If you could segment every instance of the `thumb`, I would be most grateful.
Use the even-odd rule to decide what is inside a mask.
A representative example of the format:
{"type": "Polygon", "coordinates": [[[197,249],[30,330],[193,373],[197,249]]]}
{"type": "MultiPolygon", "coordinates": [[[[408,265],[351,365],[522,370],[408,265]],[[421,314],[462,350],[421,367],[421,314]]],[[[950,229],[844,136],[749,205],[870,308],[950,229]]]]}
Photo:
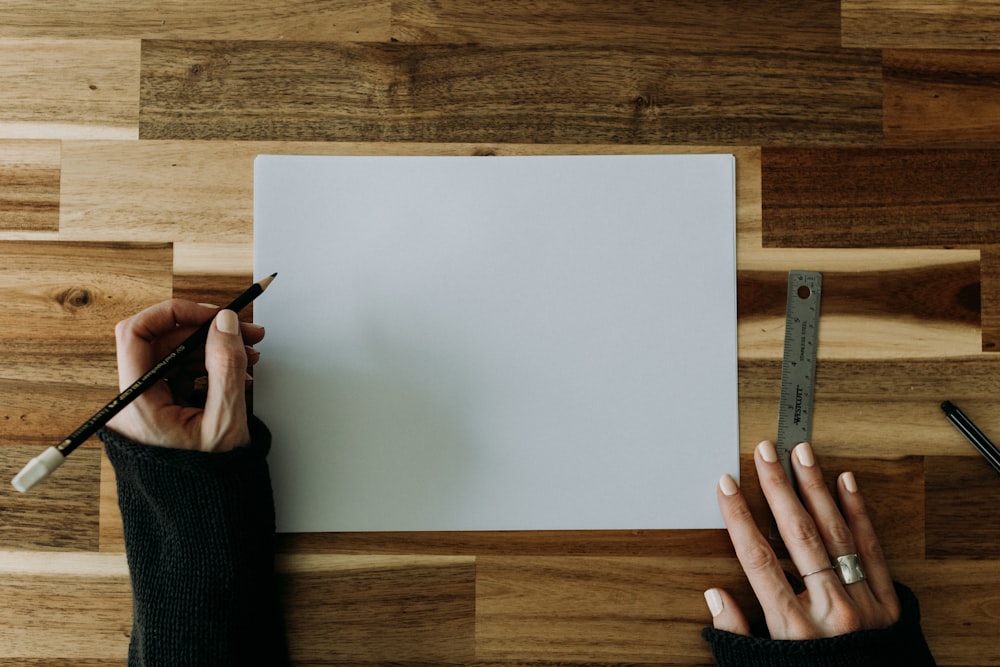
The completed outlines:
{"type": "Polygon", "coordinates": [[[245,391],[245,381],[247,369],[247,354],[236,313],[230,310],[221,310],[216,316],[207,338],[205,348],[205,365],[208,375],[208,386],[205,405],[201,423],[201,449],[207,451],[225,451],[248,443],[250,438],[247,422],[247,411],[245,391]]]}
{"type": "Polygon", "coordinates": [[[734,598],[725,590],[717,588],[712,588],[704,592],[705,599],[713,618],[713,626],[717,629],[740,635],[751,636],[751,632],[748,621],[734,598]]]}

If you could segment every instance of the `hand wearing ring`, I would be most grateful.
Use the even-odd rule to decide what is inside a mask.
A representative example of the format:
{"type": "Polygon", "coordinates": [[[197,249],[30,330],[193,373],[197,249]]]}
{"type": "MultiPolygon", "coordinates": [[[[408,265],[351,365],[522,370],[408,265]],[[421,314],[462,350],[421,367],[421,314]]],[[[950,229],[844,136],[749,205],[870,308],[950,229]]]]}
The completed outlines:
{"type": "MultiPolygon", "coordinates": [[[[844,472],[837,480],[838,505],[827,487],[809,444],[802,444],[793,449],[792,464],[799,490],[798,495],[785,474],[772,443],[764,441],[755,450],[755,465],[762,489],[779,528],[790,557],[805,589],[795,593],[770,543],[758,529],[736,481],[725,475],[718,485],[718,500],[737,556],[760,603],[771,638],[796,640],[836,636],[857,630],[889,627],[900,618],[900,605],[893,582],[853,474],[844,472]]],[[[743,635],[751,635],[749,622],[731,594],[715,587],[705,593],[715,628],[743,635]]]]}

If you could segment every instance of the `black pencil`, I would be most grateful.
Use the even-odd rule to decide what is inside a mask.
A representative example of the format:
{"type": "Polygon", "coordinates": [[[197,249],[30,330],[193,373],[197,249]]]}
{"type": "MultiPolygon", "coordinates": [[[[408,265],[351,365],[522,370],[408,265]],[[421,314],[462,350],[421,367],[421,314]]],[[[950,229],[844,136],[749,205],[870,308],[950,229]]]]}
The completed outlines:
{"type": "Polygon", "coordinates": [[[998,473],[1000,473],[1000,452],[984,433],[955,405],[949,401],[945,401],[940,405],[947,417],[953,424],[983,456],[998,473]]]}
{"type": "MultiPolygon", "coordinates": [[[[190,352],[204,344],[214,318],[207,321],[135,382],[102,408],[59,444],[49,448],[29,462],[11,482],[19,492],[25,492],[46,478],[63,463],[66,457],[140,395],[152,386],[190,352]]],[[[262,294],[277,274],[275,273],[255,283],[228,305],[225,309],[239,312],[262,294]]]]}

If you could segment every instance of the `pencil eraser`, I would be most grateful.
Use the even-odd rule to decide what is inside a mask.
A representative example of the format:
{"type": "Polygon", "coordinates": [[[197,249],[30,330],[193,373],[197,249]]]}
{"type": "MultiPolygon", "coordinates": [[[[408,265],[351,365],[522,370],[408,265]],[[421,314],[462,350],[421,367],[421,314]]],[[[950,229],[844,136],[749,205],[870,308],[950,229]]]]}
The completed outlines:
{"type": "Polygon", "coordinates": [[[54,446],[49,448],[37,457],[30,460],[11,482],[14,488],[20,492],[24,493],[45,479],[65,461],[65,456],[54,446]]]}

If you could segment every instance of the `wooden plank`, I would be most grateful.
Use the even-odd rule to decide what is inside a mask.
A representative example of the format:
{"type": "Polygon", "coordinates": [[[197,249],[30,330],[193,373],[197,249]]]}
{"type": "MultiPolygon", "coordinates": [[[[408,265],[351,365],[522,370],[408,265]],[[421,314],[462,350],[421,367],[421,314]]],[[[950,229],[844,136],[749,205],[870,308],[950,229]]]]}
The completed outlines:
{"type": "Polygon", "coordinates": [[[975,247],[1000,241],[1000,228],[995,224],[1000,214],[1000,195],[995,185],[1000,181],[1000,150],[868,149],[767,148],[762,153],[763,244],[768,247],[842,247],[861,248],[939,246],[975,247]]]}
{"type": "Polygon", "coordinates": [[[707,644],[700,637],[700,629],[710,622],[702,592],[717,584],[732,590],[744,604],[752,605],[736,558],[691,560],[671,558],[487,557],[477,559],[477,657],[484,662],[518,663],[523,662],[607,664],[712,664],[707,644]]]}
{"type": "Polygon", "coordinates": [[[888,50],[884,53],[884,72],[883,77],[885,145],[901,147],[966,147],[971,148],[998,147],[1000,141],[1000,90],[996,83],[1000,74],[1000,51],[958,51],[888,50]]]}
{"type": "Polygon", "coordinates": [[[589,46],[524,46],[144,41],[142,55],[140,136],[145,139],[197,139],[466,142],[481,141],[568,143],[660,143],[874,145],[881,141],[881,57],[877,52],[817,48],[813,50],[765,48],[727,53],[725,59],[710,49],[677,49],[655,42],[640,48],[589,46]]]}
{"type": "MultiPolygon", "coordinates": [[[[819,347],[820,359],[846,359],[925,358],[972,355],[981,351],[980,320],[980,272],[975,253],[960,251],[951,256],[947,253],[918,253],[907,263],[881,270],[871,270],[876,263],[850,270],[850,265],[807,254],[789,262],[791,267],[822,271],[824,278],[819,347]]],[[[785,298],[787,287],[787,270],[740,270],[738,274],[739,351],[742,359],[767,358],[780,359],[783,349],[785,298]]],[[[868,256],[881,257],[890,254],[884,252],[868,256]]],[[[781,262],[775,261],[771,266],[779,269],[781,262]]]]}
{"type": "MultiPolygon", "coordinates": [[[[86,446],[75,451],[50,479],[23,494],[15,492],[9,485],[10,481],[25,464],[55,442],[48,442],[31,445],[12,445],[5,441],[0,448],[0,468],[4,479],[0,480],[6,491],[0,495],[0,514],[9,518],[0,524],[0,549],[51,549],[85,551],[96,551],[98,547],[98,524],[99,452],[96,447],[86,446]]],[[[0,593],[3,605],[7,607],[7,599],[0,593]]]]}
{"type": "Polygon", "coordinates": [[[993,246],[982,248],[981,255],[981,294],[982,346],[984,351],[1000,351],[1000,248],[993,246]]]}
{"type": "Polygon", "coordinates": [[[728,51],[741,47],[838,47],[840,43],[840,16],[838,3],[827,0],[809,0],[792,3],[769,0],[747,4],[736,4],[722,0],[680,0],[668,3],[652,3],[641,0],[625,0],[611,4],[597,0],[550,0],[544,3],[511,2],[498,5],[467,0],[432,1],[428,0],[398,0],[392,4],[392,38],[398,42],[505,44],[612,44],[644,47],[653,42],[668,44],[675,48],[700,48],[714,43],[728,51]]]}
{"type": "Polygon", "coordinates": [[[408,664],[465,665],[475,658],[476,564],[472,557],[290,555],[281,558],[278,565],[292,662],[298,664],[408,664]]]}
{"type": "MultiPolygon", "coordinates": [[[[942,400],[948,399],[981,415],[979,426],[989,433],[1000,433],[1000,415],[990,409],[1000,358],[990,353],[975,356],[933,359],[849,360],[820,360],[817,369],[813,438],[817,451],[853,458],[890,458],[911,455],[968,455],[968,446],[938,408],[942,400]]],[[[748,452],[762,439],[776,437],[777,409],[780,386],[780,359],[772,360],[744,360],[740,362],[740,411],[742,451],[748,452]]]]}
{"type": "Polygon", "coordinates": [[[124,555],[69,554],[9,551],[0,553],[0,598],[5,601],[0,607],[0,625],[3,629],[3,640],[0,644],[0,658],[6,664],[29,664],[14,661],[31,659],[51,661],[44,664],[58,664],[60,660],[78,659],[83,664],[101,665],[106,660],[125,660],[131,628],[131,593],[124,555]]]}
{"type": "Polygon", "coordinates": [[[126,40],[76,40],[0,38],[0,89],[4,89],[4,106],[0,121],[0,137],[24,139],[100,138],[133,139],[138,137],[139,42],[126,40]]]}
{"type": "Polygon", "coordinates": [[[15,232],[57,232],[59,223],[60,165],[61,152],[59,143],[54,141],[30,141],[0,140],[0,234],[8,238],[15,232]]]}
{"type": "MultiPolygon", "coordinates": [[[[927,556],[932,558],[1000,559],[1000,518],[993,510],[1000,498],[1000,485],[997,474],[969,443],[963,440],[964,446],[963,456],[941,456],[928,458],[926,476],[926,492],[927,522],[926,526],[927,556]]],[[[977,422],[983,422],[993,407],[984,410],[982,406],[960,404],[966,413],[977,422]]],[[[998,434],[1000,429],[987,429],[987,434],[998,434]]],[[[956,430],[952,438],[957,440],[961,437],[956,430]]]]}
{"type": "Polygon", "coordinates": [[[1000,7],[992,0],[936,0],[932,2],[924,0],[843,0],[841,4],[843,45],[851,47],[875,48],[948,49],[987,49],[1000,47],[1000,7]]]}
{"type": "Polygon", "coordinates": [[[125,5],[115,0],[90,0],[86,2],[68,3],[57,0],[4,0],[1,4],[4,20],[0,28],[0,37],[80,39],[257,39],[386,41],[389,37],[389,0],[371,0],[361,3],[348,0],[288,0],[278,3],[261,0],[239,0],[221,5],[207,4],[193,0],[176,0],[166,3],[149,0],[136,0],[125,5]]]}
{"type": "Polygon", "coordinates": [[[919,599],[924,633],[938,665],[962,665],[987,667],[1000,664],[1000,645],[996,641],[996,624],[989,610],[1000,604],[1000,560],[973,561],[965,560],[944,561],[929,560],[925,561],[898,561],[890,564],[894,576],[914,590],[919,599]]]}
{"type": "MultiPolygon", "coordinates": [[[[881,459],[874,456],[848,458],[841,456],[841,450],[821,438],[813,440],[818,464],[822,467],[827,486],[836,498],[836,477],[843,472],[850,471],[854,473],[883,550],[890,562],[897,559],[919,559],[925,556],[924,458],[915,456],[887,459],[881,459]]],[[[761,492],[754,465],[752,452],[747,452],[741,459],[741,487],[761,531],[765,536],[770,530],[770,511],[761,492]]],[[[780,545],[775,547],[781,557],[787,558],[787,552],[780,545]]]]}

